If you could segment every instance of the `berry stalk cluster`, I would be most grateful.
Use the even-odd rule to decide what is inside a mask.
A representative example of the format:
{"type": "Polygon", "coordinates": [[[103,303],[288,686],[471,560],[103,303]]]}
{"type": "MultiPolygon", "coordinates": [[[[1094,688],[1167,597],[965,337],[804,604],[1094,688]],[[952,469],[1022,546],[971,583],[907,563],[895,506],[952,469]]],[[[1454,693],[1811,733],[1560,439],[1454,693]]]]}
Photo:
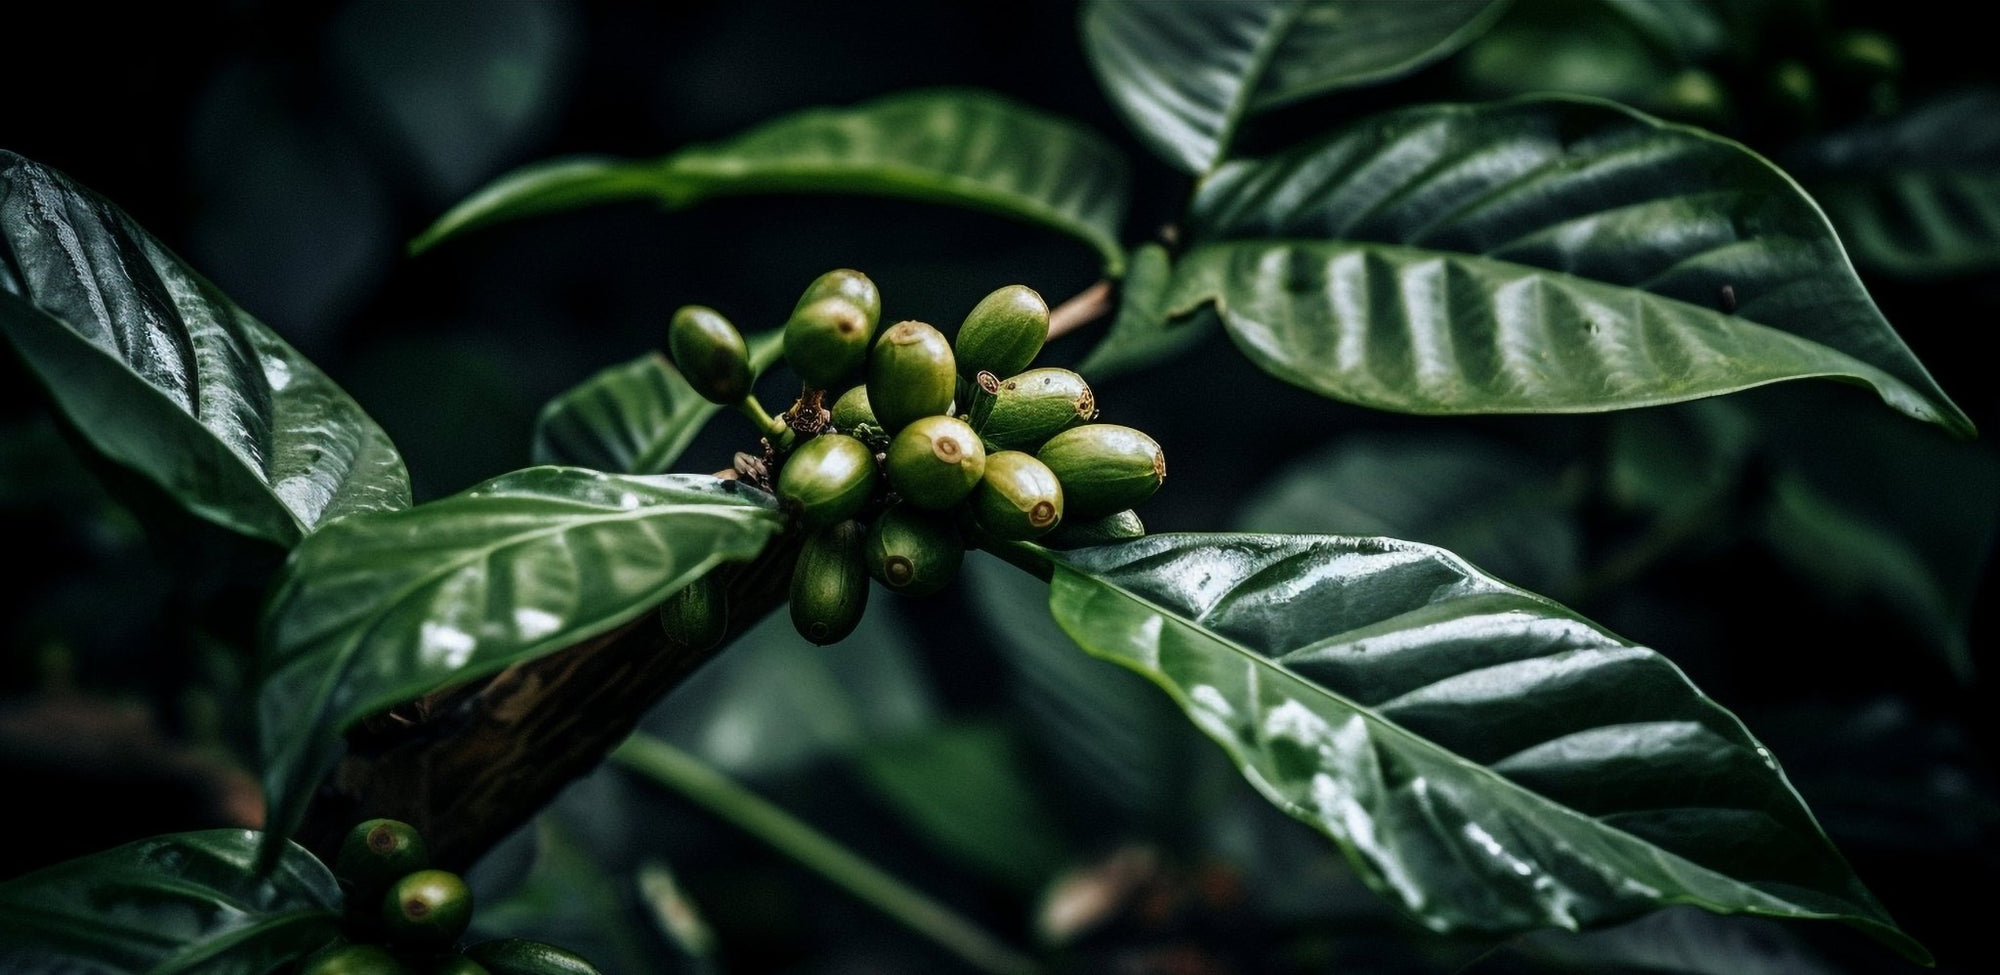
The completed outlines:
{"type": "MultiPolygon", "coordinates": [[[[860,272],[842,269],[823,274],[807,288],[782,329],[784,358],[805,384],[798,402],[783,417],[770,416],[754,398],[746,341],[733,325],[712,309],[691,305],[677,311],[668,327],[668,353],[694,389],[714,403],[738,406],[766,435],[771,484],[792,521],[808,534],[794,571],[790,593],[791,616],[800,634],[818,645],[836,642],[852,632],[865,610],[869,579],[904,595],[930,595],[952,581],[969,543],[1038,539],[1055,546],[1097,544],[1145,534],[1132,508],[1154,494],[1165,478],[1165,457],[1155,440],[1135,428],[1099,422],[1096,398],[1084,378],[1069,369],[1031,366],[1049,336],[1049,309],[1039,294],[1021,284],[999,288],[972,308],[952,341],[925,321],[905,320],[878,332],[881,304],[875,284],[860,272]],[[866,377],[824,407],[828,394],[858,373],[866,377]]],[[[669,637],[699,648],[719,642],[726,617],[719,586],[705,579],[674,595],[660,610],[669,637]]]]}

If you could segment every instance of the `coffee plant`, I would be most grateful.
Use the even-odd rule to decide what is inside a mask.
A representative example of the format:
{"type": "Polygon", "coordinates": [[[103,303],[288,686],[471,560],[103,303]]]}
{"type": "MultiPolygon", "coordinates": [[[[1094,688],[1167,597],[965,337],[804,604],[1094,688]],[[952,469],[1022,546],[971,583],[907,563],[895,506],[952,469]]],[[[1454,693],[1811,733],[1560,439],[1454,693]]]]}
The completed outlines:
{"type": "MultiPolygon", "coordinates": [[[[188,659],[147,673],[186,704],[173,733],[206,742],[201,768],[253,769],[251,808],[187,831],[28,855],[0,878],[0,972],[503,974],[832,969],[852,940],[910,944],[843,970],[1110,971],[1840,971],[1964,963],[1969,939],[1921,920],[1942,894],[1885,862],[1883,834],[1979,873],[2000,817],[1978,757],[1918,777],[1946,738],[1864,695],[1908,691],[1970,716],[1982,701],[1975,604],[2000,513],[2000,466],[1977,436],[1952,329],[1976,331],[1995,303],[1976,277],[2000,268],[2000,88],[1938,84],[1859,8],[1797,0],[1084,0],[1073,19],[1115,134],[989,90],[935,87],[798,112],[655,158],[559,157],[498,175],[410,239],[407,276],[506,254],[493,240],[537,240],[530,266],[593,241],[539,242],[607,207],[678,227],[723,199],[779,201],[702,227],[690,249],[758,268],[753,292],[663,266],[647,279],[646,343],[543,405],[519,469],[435,492],[355,397],[110,200],[45,162],[0,150],[0,327],[36,420],[9,421],[3,498],[21,524],[78,506],[149,541],[170,576],[154,604],[188,659]],[[1082,282],[925,253],[923,206],[970,211],[977,233],[1092,265],[1082,282]],[[845,254],[732,225],[810,209],[821,195],[859,196],[845,254]],[[710,853],[743,835],[783,866],[718,882],[710,853]],[[1735,712],[1778,684],[1840,687],[1835,706],[1735,712]],[[871,234],[920,251],[871,268],[871,234]],[[831,760],[833,779],[762,777],[831,760]]],[[[15,672],[95,632],[83,621],[8,647],[15,672]]],[[[469,365],[440,356],[404,374],[440,384],[469,365]]],[[[27,789],[11,792],[25,831],[39,808],[27,789]]]]}

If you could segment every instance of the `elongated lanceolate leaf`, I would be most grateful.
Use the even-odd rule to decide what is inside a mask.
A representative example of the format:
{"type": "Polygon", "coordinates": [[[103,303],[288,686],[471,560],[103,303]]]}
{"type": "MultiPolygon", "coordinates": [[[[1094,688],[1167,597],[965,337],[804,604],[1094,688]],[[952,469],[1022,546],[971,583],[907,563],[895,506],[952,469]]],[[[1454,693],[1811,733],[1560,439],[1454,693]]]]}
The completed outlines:
{"type": "Polygon", "coordinates": [[[350,513],[407,507],[410,493],[403,463],[386,435],[349,396],[284,341],[231,302],[118,209],[56,171],[0,150],[0,328],[70,421],[99,452],[156,483],[196,515],[239,532],[287,546],[326,522],[350,513]]]}
{"type": "Polygon", "coordinates": [[[1044,226],[1087,242],[1101,254],[1110,273],[1122,273],[1123,255],[1118,236],[1129,193],[1127,167],[1121,154],[1100,136],[1075,123],[983,91],[934,90],[891,96],[848,108],[813,109],[788,116],[726,141],[688,147],[658,160],[571,159],[537,165],[505,176],[449,211],[411,245],[418,251],[471,228],[534,214],[622,200],[650,199],[671,210],[719,196],[764,193],[859,193],[900,197],[972,207],[1044,226]]]}
{"type": "Polygon", "coordinates": [[[337,933],[342,900],[336,881],[326,867],[299,846],[285,844],[273,870],[261,874],[255,864],[260,834],[246,830],[216,830],[154,837],[69,861],[0,884],[0,972],[64,975],[266,975],[331,942],[337,933]]]}
{"type": "Polygon", "coordinates": [[[338,755],[344,731],[366,716],[446,685],[470,680],[573,644],[627,622],[720,563],[748,560],[781,528],[782,520],[768,494],[707,476],[618,476],[574,468],[542,467],[511,473],[449,498],[403,511],[345,520],[308,539],[288,561],[265,615],[262,652],[266,678],[259,693],[264,779],[275,832],[294,827],[311,792],[338,755]]]}
{"type": "Polygon", "coordinates": [[[1229,163],[1205,182],[1193,204],[1193,249],[1181,258],[1167,309],[1180,316],[1213,302],[1243,351],[1273,375],[1331,397],[1384,409],[1423,414],[1603,411],[1688,400],[1790,379],[1825,376],[1866,384],[1897,410],[1969,436],[1972,424],[1940,389],[1874,305],[1821,212],[1786,175],[1736,143],[1596,101],[1533,97],[1489,106],[1421,106],[1369,119],[1271,159],[1229,163]]]}
{"type": "Polygon", "coordinates": [[[1348,536],[1159,535],[1118,545],[1053,554],[1052,613],[1082,648],[1152,677],[1226,750],[1265,797],[1338,842],[1369,884],[1437,931],[1509,932],[1542,927],[1581,928],[1681,902],[1719,912],[1845,920],[1918,960],[1927,954],[1897,929],[1825,837],[1766,749],[1664,657],[1603,630],[1555,603],[1494,581],[1444,550],[1410,543],[1348,536]]]}
{"type": "Polygon", "coordinates": [[[1140,137],[1165,159],[1194,174],[1206,173],[1225,157],[1240,126],[1248,116],[1326,92],[1390,78],[1446,56],[1478,34],[1506,4],[1492,0],[1432,0],[1386,4],[1377,0],[1092,0],[1084,7],[1081,26],[1086,51],[1103,87],[1140,137]]]}
{"type": "Polygon", "coordinates": [[[1963,92],[1888,119],[1866,123],[1812,142],[1784,157],[1787,164],[1826,209],[1859,263],[1868,269],[1912,277],[1972,272],[2000,266],[2000,90],[1985,88],[1963,92]]]}
{"type": "MultiPolygon", "coordinates": [[[[532,456],[537,464],[562,464],[618,473],[654,474],[666,472],[720,407],[700,397],[662,354],[654,352],[600,372],[548,403],[536,421],[532,456]]],[[[782,350],[781,333],[774,332],[754,339],[750,346],[752,373],[758,374],[775,362],[782,350]]]]}

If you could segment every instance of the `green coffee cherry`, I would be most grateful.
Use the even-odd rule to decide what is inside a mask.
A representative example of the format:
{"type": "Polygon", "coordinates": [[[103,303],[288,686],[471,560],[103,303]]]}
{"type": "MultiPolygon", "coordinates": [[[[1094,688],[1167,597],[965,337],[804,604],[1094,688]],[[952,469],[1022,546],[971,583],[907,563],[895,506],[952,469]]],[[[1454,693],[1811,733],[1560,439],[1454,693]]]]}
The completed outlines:
{"type": "Polygon", "coordinates": [[[866,385],[851,388],[837,399],[831,411],[831,424],[842,432],[852,432],[864,424],[880,427],[871,406],[866,385]]]}
{"type": "Polygon", "coordinates": [[[479,943],[465,949],[464,956],[481,964],[493,975],[602,975],[599,969],[575,954],[552,945],[524,939],[505,939],[479,943]]]}
{"type": "Polygon", "coordinates": [[[842,434],[825,434],[804,442],[785,462],[777,478],[777,493],[796,513],[807,529],[820,528],[855,516],[872,495],[877,480],[877,470],[873,452],[858,439],[842,434]]]}
{"type": "Polygon", "coordinates": [[[1049,331],[1049,308],[1038,292],[1021,285],[1011,285],[994,291],[979,302],[962,324],[956,339],[957,369],[969,381],[975,380],[979,372],[987,371],[999,376],[1010,376],[1026,368],[1041,351],[1049,331]]]}
{"type": "Polygon", "coordinates": [[[370,819],[352,828],[344,839],[335,861],[335,874],[348,893],[350,901],[372,905],[398,879],[429,866],[427,846],[415,828],[406,823],[391,819],[370,819]]]}
{"type": "Polygon", "coordinates": [[[703,576],[668,597],[659,608],[659,622],[670,645],[680,650],[697,652],[709,650],[720,644],[728,629],[727,593],[720,581],[712,574],[703,576]]]}
{"type": "Polygon", "coordinates": [[[1054,434],[1087,421],[1096,415],[1094,395],[1081,376],[1067,369],[1048,367],[1029,370],[1002,381],[978,431],[988,444],[998,448],[1031,451],[1037,449],[1054,434]]]}
{"type": "Polygon", "coordinates": [[[988,455],[985,473],[973,497],[973,512],[978,525],[997,539],[1022,540],[1036,537],[1054,529],[1061,520],[1064,508],[1064,488],[1050,469],[1034,456],[1018,451],[1002,451],[988,455]]]}
{"type": "Polygon", "coordinates": [[[695,391],[710,402],[727,405],[740,401],[750,392],[752,383],[747,345],[739,331],[721,314],[705,306],[688,305],[675,312],[668,329],[668,348],[674,363],[695,391]]]}
{"type": "Polygon", "coordinates": [[[392,942],[418,948],[442,949],[452,946],[468,927],[473,911],[472,893],[458,874],[443,870],[427,869],[404,876],[391,886],[381,902],[384,928],[392,942]]]}
{"type": "Polygon", "coordinates": [[[844,640],[858,624],[865,609],[868,592],[868,576],[865,559],[865,533],[859,523],[847,519],[813,533],[806,541],[793,571],[790,592],[790,613],[796,629],[806,640],[821,646],[844,640]]]}
{"type": "Polygon", "coordinates": [[[948,416],[930,416],[918,420],[906,427],[891,440],[884,465],[890,483],[905,501],[919,508],[934,510],[948,509],[963,501],[976,487],[985,471],[988,458],[979,437],[966,422],[948,416]]]}
{"type": "Polygon", "coordinates": [[[836,297],[846,300],[862,310],[872,332],[880,316],[880,301],[879,292],[872,280],[860,272],[849,269],[837,269],[822,274],[807,287],[796,304],[795,311],[822,299],[836,297]]]}
{"type": "Polygon", "coordinates": [[[388,951],[380,946],[365,944],[343,944],[324,948],[307,957],[300,965],[297,975],[412,975],[411,970],[400,962],[388,951]]]}
{"type": "Polygon", "coordinates": [[[954,354],[951,345],[937,329],[921,321],[903,321],[885,331],[870,352],[867,373],[867,400],[878,420],[877,425],[892,434],[919,418],[944,414],[950,408],[955,392],[954,354]]]}
{"type": "Polygon", "coordinates": [[[1089,424],[1057,433],[1036,454],[1055,474],[1063,486],[1067,516],[1078,519],[1092,519],[1136,506],[1152,496],[1163,482],[1166,472],[1164,453],[1150,436],[1133,428],[1111,424],[1089,424]]]}
{"type": "Polygon", "coordinates": [[[1054,530],[1040,539],[1041,543],[1054,548],[1067,549],[1101,545],[1143,537],[1145,533],[1144,525],[1135,512],[1127,510],[1098,518],[1087,520],[1066,519],[1054,530]]]}
{"type": "Polygon", "coordinates": [[[859,272],[842,269],[823,274],[806,289],[785,326],[782,338],[785,358],[810,387],[825,389],[860,366],[866,357],[879,318],[880,300],[873,282],[859,272]]]}
{"type": "Polygon", "coordinates": [[[866,542],[869,573],[887,588],[911,596],[929,595],[943,588],[956,574],[963,560],[964,544],[955,526],[944,515],[918,510],[904,503],[884,512],[869,529],[866,542]]]}
{"type": "Polygon", "coordinates": [[[426,975],[492,975],[491,971],[477,962],[461,955],[446,958],[438,962],[424,974],[426,975]]]}

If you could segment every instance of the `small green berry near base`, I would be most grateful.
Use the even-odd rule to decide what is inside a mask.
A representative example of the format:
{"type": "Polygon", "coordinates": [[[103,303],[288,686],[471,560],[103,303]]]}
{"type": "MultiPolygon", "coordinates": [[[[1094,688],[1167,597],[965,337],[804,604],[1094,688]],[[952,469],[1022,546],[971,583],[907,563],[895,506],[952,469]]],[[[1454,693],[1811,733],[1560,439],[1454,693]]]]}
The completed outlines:
{"type": "Polygon", "coordinates": [[[878,427],[882,426],[874,416],[865,385],[851,388],[838,398],[831,410],[830,421],[838,431],[850,433],[864,424],[878,427]]]}
{"type": "Polygon", "coordinates": [[[867,538],[867,555],[870,574],[887,588],[906,595],[919,596],[932,594],[944,588],[955,576],[963,560],[964,544],[955,525],[945,516],[915,509],[904,503],[884,512],[870,528],[867,538]]]}
{"type": "Polygon", "coordinates": [[[442,870],[421,870],[399,879],[385,894],[382,905],[383,924],[391,942],[415,948],[442,949],[452,946],[468,927],[473,913],[472,893],[461,876],[442,870]]]}
{"type": "Polygon", "coordinates": [[[418,831],[407,823],[391,819],[371,819],[354,826],[345,837],[335,860],[334,873],[352,899],[372,904],[389,886],[402,877],[429,866],[427,846],[418,831]]]}
{"type": "Polygon", "coordinates": [[[363,944],[346,944],[327,947],[307,957],[298,968],[298,975],[415,975],[412,971],[387,950],[377,945],[363,944]]]}
{"type": "Polygon", "coordinates": [[[865,559],[865,532],[858,523],[848,519],[822,529],[807,538],[794,569],[790,589],[790,614],[795,627],[802,637],[818,646],[835,643],[850,635],[862,617],[868,596],[868,576],[865,559]]]}

